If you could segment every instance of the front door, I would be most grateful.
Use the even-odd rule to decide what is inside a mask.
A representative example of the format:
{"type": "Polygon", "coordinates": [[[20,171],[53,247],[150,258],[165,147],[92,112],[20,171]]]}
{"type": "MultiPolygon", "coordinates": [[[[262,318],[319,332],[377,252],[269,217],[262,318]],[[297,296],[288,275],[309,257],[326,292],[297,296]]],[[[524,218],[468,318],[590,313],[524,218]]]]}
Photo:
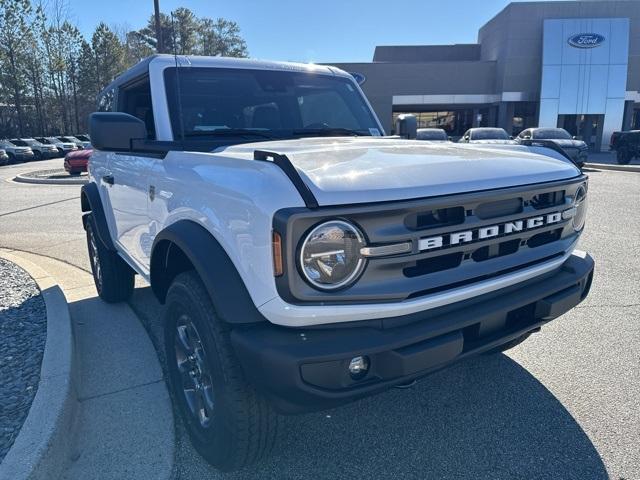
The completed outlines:
{"type": "Polygon", "coordinates": [[[112,208],[115,231],[117,241],[139,266],[146,270],[151,246],[148,241],[148,196],[149,188],[148,173],[151,169],[151,165],[154,159],[146,157],[122,153],[116,153],[109,156],[107,177],[109,182],[105,187],[112,208]]]}

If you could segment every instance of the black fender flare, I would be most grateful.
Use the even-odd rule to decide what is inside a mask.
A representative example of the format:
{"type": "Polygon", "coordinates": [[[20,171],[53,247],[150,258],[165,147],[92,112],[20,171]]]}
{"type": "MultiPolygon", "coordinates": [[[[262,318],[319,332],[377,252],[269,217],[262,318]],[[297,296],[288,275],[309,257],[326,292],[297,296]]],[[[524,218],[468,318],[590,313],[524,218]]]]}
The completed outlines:
{"type": "Polygon", "coordinates": [[[265,317],[261,315],[250,296],[245,284],[225,250],[208,230],[197,223],[189,220],[180,220],[164,229],[156,236],[152,248],[150,267],[151,288],[159,301],[164,304],[169,287],[175,276],[185,270],[176,270],[170,267],[172,249],[177,248],[193,267],[201,279],[215,307],[217,315],[224,321],[231,324],[251,324],[266,321],[265,317]]]}
{"type": "Polygon", "coordinates": [[[98,238],[109,251],[117,251],[109,231],[108,224],[104,211],[102,203],[97,186],[93,181],[82,186],[81,191],[81,207],[83,214],[83,227],[86,229],[87,216],[90,212],[95,222],[98,238]]]}

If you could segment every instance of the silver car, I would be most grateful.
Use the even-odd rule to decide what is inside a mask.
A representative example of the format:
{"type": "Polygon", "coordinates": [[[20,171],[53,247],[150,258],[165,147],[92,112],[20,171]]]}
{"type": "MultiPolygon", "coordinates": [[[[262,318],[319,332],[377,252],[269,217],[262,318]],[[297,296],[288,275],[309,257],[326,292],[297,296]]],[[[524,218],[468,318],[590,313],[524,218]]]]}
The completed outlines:
{"type": "Polygon", "coordinates": [[[493,144],[514,145],[518,143],[511,137],[508,134],[503,128],[485,127],[478,127],[476,128],[472,128],[467,131],[459,141],[461,143],[484,144],[493,144]]]}
{"type": "Polygon", "coordinates": [[[62,142],[59,138],[55,137],[36,137],[35,139],[43,144],[52,145],[56,146],[58,153],[63,156],[70,152],[78,149],[76,144],[72,142],[62,142]]]}
{"type": "Polygon", "coordinates": [[[90,139],[89,135],[83,134],[77,134],[79,135],[74,135],[74,137],[82,142],[83,148],[87,149],[88,148],[92,148],[91,140],[90,139]]]}
{"type": "Polygon", "coordinates": [[[33,150],[35,160],[47,159],[54,158],[58,156],[58,152],[57,148],[53,145],[47,145],[43,144],[32,138],[24,138],[20,139],[11,139],[11,143],[18,146],[29,147],[33,150]]]}
{"type": "Polygon", "coordinates": [[[441,128],[421,128],[417,130],[416,135],[416,139],[418,140],[433,141],[446,142],[450,141],[446,131],[441,128]]]}
{"type": "Polygon", "coordinates": [[[19,146],[14,144],[9,140],[0,140],[0,148],[6,151],[9,158],[9,164],[17,161],[30,161],[34,159],[34,154],[33,150],[29,147],[19,146]]]}
{"type": "Polygon", "coordinates": [[[61,136],[56,138],[60,139],[63,142],[70,142],[75,144],[76,145],[78,149],[84,149],[84,143],[80,140],[73,136],[61,136]]]}

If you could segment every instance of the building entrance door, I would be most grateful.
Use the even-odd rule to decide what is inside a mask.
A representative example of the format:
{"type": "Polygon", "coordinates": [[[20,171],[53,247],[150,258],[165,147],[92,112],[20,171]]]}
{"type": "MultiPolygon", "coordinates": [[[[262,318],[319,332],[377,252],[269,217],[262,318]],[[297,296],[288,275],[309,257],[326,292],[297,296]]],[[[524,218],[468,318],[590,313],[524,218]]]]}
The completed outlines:
{"type": "Polygon", "coordinates": [[[573,136],[584,141],[588,146],[591,151],[600,151],[602,140],[602,136],[604,119],[604,115],[598,114],[589,114],[585,115],[558,115],[558,127],[563,128],[569,132],[573,136]]]}

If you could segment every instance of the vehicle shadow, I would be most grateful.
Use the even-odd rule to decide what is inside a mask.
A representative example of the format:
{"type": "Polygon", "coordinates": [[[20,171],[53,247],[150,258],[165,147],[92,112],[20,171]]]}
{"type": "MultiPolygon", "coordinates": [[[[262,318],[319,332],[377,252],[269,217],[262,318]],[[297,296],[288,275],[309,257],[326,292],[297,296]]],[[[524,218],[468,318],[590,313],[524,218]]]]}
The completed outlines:
{"type": "Polygon", "coordinates": [[[210,478],[249,479],[284,478],[315,479],[325,478],[516,479],[607,479],[608,475],[598,452],[578,423],[552,393],[523,367],[503,353],[476,357],[426,377],[410,389],[396,389],[329,411],[283,418],[285,426],[284,432],[271,457],[259,465],[232,474],[222,474],[211,467],[193,450],[181,424],[177,421],[178,448],[176,461],[178,478],[210,478]]]}

